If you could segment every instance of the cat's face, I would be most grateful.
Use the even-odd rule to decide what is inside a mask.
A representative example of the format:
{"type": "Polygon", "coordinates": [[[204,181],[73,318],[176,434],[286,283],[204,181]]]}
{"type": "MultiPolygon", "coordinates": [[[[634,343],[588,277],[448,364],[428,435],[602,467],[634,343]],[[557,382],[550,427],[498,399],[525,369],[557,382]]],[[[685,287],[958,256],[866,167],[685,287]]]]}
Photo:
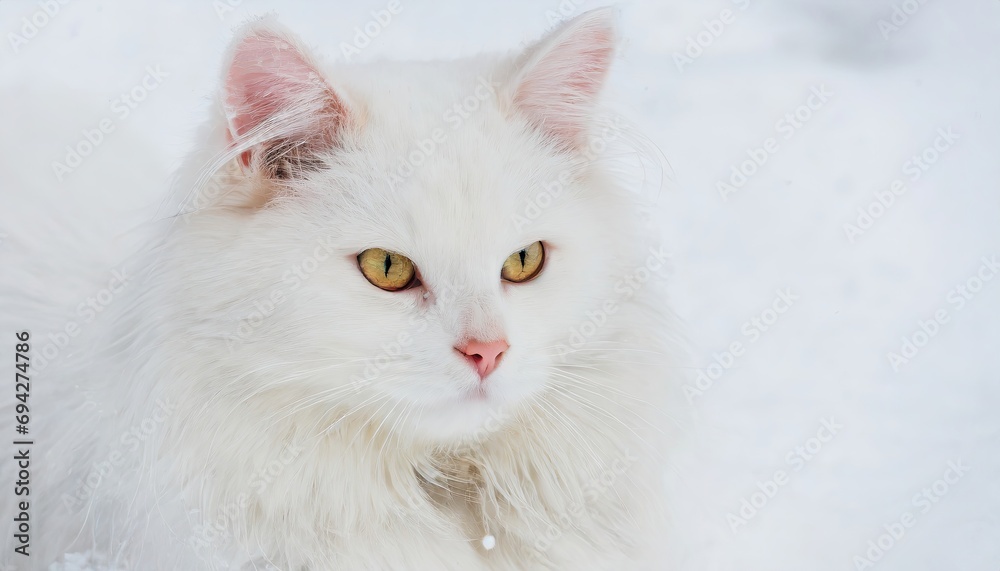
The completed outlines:
{"type": "Polygon", "coordinates": [[[226,224],[239,238],[213,236],[220,250],[215,263],[230,270],[232,293],[221,311],[230,322],[242,312],[259,313],[254,320],[243,317],[227,336],[230,353],[245,361],[247,391],[284,391],[292,395],[286,408],[328,407],[369,417],[384,429],[444,442],[462,437],[515,416],[527,400],[571,398],[579,383],[565,364],[584,351],[573,337],[586,322],[594,326],[593,340],[607,336],[599,329],[610,316],[608,297],[632,260],[627,215],[619,198],[593,166],[586,150],[591,107],[610,62],[613,45],[608,13],[600,11],[572,21],[518,59],[457,64],[418,64],[357,71],[326,79],[294,43],[274,27],[259,26],[237,41],[226,82],[231,139],[247,142],[239,159],[254,211],[226,224]],[[264,143],[252,138],[263,131],[264,143]]]}

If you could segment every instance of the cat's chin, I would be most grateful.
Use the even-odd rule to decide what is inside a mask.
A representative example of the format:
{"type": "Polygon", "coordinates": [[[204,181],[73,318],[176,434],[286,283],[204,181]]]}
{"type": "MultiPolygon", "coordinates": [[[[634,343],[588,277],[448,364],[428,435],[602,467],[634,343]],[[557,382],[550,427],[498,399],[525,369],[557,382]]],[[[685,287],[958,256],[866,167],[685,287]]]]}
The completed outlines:
{"type": "Polygon", "coordinates": [[[498,404],[491,402],[490,398],[467,398],[424,407],[423,413],[415,422],[413,428],[419,438],[435,443],[449,443],[464,440],[484,429],[492,413],[495,417],[498,404]]]}
{"type": "Polygon", "coordinates": [[[436,444],[451,444],[483,440],[506,427],[514,416],[512,412],[519,399],[504,398],[492,391],[471,391],[449,399],[431,403],[424,403],[421,409],[423,414],[413,415],[415,419],[411,428],[417,438],[436,444]]]}

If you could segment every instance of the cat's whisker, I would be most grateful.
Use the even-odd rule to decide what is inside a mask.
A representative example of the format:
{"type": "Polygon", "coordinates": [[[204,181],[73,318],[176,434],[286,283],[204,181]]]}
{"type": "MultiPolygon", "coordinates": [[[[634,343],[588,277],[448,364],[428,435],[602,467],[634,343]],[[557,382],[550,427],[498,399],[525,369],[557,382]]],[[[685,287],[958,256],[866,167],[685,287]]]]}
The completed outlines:
{"type": "MultiPolygon", "coordinates": [[[[302,363],[308,363],[318,361],[332,361],[328,366],[310,370],[301,371],[283,378],[292,380],[306,376],[314,375],[318,373],[352,363],[363,361],[359,358],[325,358],[323,359],[309,360],[293,362],[273,362],[264,364],[249,370],[223,384],[202,406],[203,412],[213,405],[216,399],[220,397],[225,390],[233,387],[250,377],[256,377],[268,370],[281,367],[289,368],[298,366],[302,363]]],[[[247,395],[245,401],[264,392],[269,388],[289,381],[284,381],[280,380],[267,380],[256,389],[247,395]]]]}
{"type": "MultiPolygon", "coordinates": [[[[627,392],[606,383],[602,383],[595,379],[569,370],[564,370],[564,365],[548,367],[547,370],[554,373],[558,373],[562,378],[571,379],[578,381],[586,386],[590,386],[598,390],[614,395],[619,396],[634,402],[643,407],[649,407],[655,410],[660,410],[660,406],[636,395],[627,392]]],[[[611,378],[604,370],[594,367],[585,367],[586,369],[601,373],[606,377],[611,378]]]]}
{"type": "MultiPolygon", "coordinates": [[[[399,406],[405,406],[402,400],[397,400],[392,406],[386,414],[382,416],[382,420],[378,424],[373,431],[372,435],[361,456],[362,460],[366,459],[368,453],[376,438],[382,438],[384,445],[384,441],[389,439],[390,435],[382,435],[381,431],[382,428],[399,406]]],[[[378,468],[380,464],[378,456],[376,456],[376,473],[378,473],[378,468]]]]}
{"type": "MultiPolygon", "coordinates": [[[[606,418],[613,420],[618,423],[644,444],[652,451],[657,451],[649,442],[635,431],[635,429],[614,415],[582,396],[575,394],[566,387],[569,385],[561,385],[558,383],[554,383],[550,386],[565,397],[599,413],[606,418]]],[[[662,429],[646,421],[653,429],[662,433],[662,429]]],[[[632,415],[645,421],[633,412],[632,415]]]]}
{"type": "MultiPolygon", "coordinates": [[[[260,395],[273,388],[274,386],[284,384],[298,379],[302,377],[305,373],[296,373],[280,379],[276,381],[272,381],[263,384],[251,393],[236,401],[223,418],[223,421],[220,426],[228,419],[243,405],[249,402],[255,397],[260,395]]],[[[209,444],[209,451],[214,450],[219,431],[217,428],[209,444]]],[[[281,413],[283,409],[279,408],[264,420],[270,420],[276,415],[281,413]]],[[[286,418],[295,413],[294,409],[281,418],[286,418]]],[[[220,396],[225,387],[215,393],[216,397],[220,396]]],[[[325,370],[325,368],[321,368],[313,371],[313,373],[325,370]]],[[[281,420],[272,422],[269,428],[281,420]]],[[[317,398],[313,396],[302,399],[317,398]]],[[[226,386],[230,386],[235,383],[230,383],[226,386]]]]}
{"type": "MultiPolygon", "coordinates": [[[[600,392],[601,389],[608,388],[600,385],[595,385],[589,380],[585,381],[583,385],[589,384],[599,390],[588,390],[581,385],[581,379],[577,378],[571,378],[564,375],[557,375],[567,380],[559,381],[554,381],[553,384],[567,391],[581,391],[587,394],[602,398],[615,405],[623,412],[627,413],[641,421],[662,435],[665,434],[662,428],[653,424],[643,415],[629,407],[612,399],[610,395],[600,392]]],[[[666,420],[673,422],[681,431],[686,429],[677,419],[657,408],[656,409],[658,414],[666,420]]],[[[573,395],[581,399],[587,399],[587,395],[573,395]]]]}
{"type": "MultiPolygon", "coordinates": [[[[607,459],[602,459],[594,455],[593,461],[595,466],[605,466],[605,469],[607,469],[607,459]]],[[[621,499],[620,492],[616,487],[612,486],[611,489],[613,489],[616,495],[621,499]]],[[[566,413],[560,412],[560,414],[566,418],[568,422],[572,422],[566,413]]],[[[637,525],[637,522],[630,512],[628,514],[631,519],[632,519],[633,523],[637,525]]],[[[631,477],[626,472],[625,476],[631,481],[631,477]]],[[[580,439],[583,439],[582,434],[580,439]]],[[[625,505],[624,501],[621,502],[625,505]]],[[[554,410],[558,410],[557,408],[554,410]]],[[[604,425],[608,426],[607,424],[604,425]]]]}
{"type": "Polygon", "coordinates": [[[592,340],[578,347],[569,348],[559,345],[540,347],[538,351],[545,351],[547,356],[561,356],[582,353],[626,352],[643,353],[655,355],[670,358],[671,354],[667,352],[644,348],[636,347],[625,342],[592,340]],[[622,347],[608,346],[604,345],[623,345],[622,347]],[[554,350],[556,352],[548,353],[549,350],[554,350]]]}
{"type": "Polygon", "coordinates": [[[269,419],[282,412],[286,412],[283,416],[271,423],[270,428],[285,419],[293,416],[302,411],[317,405],[325,401],[331,402],[337,397],[357,389],[350,386],[344,386],[340,387],[334,387],[315,393],[297,401],[286,405],[282,408],[275,411],[275,413],[266,418],[269,419]]]}
{"type": "Polygon", "coordinates": [[[559,408],[550,402],[544,394],[538,398],[538,403],[551,419],[563,425],[570,433],[576,437],[572,440],[577,443],[586,446],[592,460],[596,463],[600,463],[600,457],[579,428],[575,427],[572,421],[567,414],[559,410],[559,408]]]}

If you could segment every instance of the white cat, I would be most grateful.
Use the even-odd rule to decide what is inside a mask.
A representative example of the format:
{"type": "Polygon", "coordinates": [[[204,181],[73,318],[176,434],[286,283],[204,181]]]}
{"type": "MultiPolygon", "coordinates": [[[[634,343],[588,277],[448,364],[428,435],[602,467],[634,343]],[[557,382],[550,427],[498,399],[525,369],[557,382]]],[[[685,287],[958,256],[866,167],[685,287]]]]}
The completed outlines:
{"type": "Polygon", "coordinates": [[[37,381],[52,390],[39,421],[48,452],[39,460],[32,568],[42,569],[66,552],[100,552],[122,570],[184,569],[383,570],[659,569],[666,536],[662,482],[671,378],[668,318],[654,274],[665,263],[640,222],[637,194],[620,187],[607,171],[615,157],[594,143],[602,128],[597,100],[615,52],[613,13],[603,8],[570,20],[521,54],[443,62],[324,66],[273,20],[254,21],[238,33],[228,54],[218,112],[176,184],[178,209],[129,267],[130,278],[78,350],[54,363],[37,381]]]}

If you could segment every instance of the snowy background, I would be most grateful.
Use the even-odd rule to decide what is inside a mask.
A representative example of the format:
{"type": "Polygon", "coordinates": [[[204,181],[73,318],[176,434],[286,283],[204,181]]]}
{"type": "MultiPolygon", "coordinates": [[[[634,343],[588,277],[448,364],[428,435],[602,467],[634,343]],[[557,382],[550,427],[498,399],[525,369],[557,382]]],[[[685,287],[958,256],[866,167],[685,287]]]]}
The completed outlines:
{"type": "MultiPolygon", "coordinates": [[[[1000,554],[1000,276],[983,261],[1000,260],[1000,3],[992,0],[670,0],[621,4],[624,43],[608,95],[613,107],[637,123],[671,164],[655,203],[673,261],[673,305],[685,321],[699,383],[692,381],[684,429],[668,479],[677,527],[673,542],[678,570],[999,570],[1000,554]],[[737,187],[731,172],[767,146],[767,161],[737,187]]],[[[186,153],[216,85],[222,53],[233,28],[250,15],[271,11],[330,58],[343,59],[340,48],[388,2],[68,2],[28,39],[23,18],[41,18],[44,2],[0,2],[0,181],[0,252],[20,241],[31,241],[42,255],[66,233],[54,210],[93,224],[95,241],[118,240],[156,209],[168,175],[186,153]],[[115,125],[90,156],[58,182],[51,165],[105,118],[115,125]],[[160,75],[153,90],[124,117],[115,100],[142,82],[150,70],[160,75]],[[134,192],[109,194],[126,184],[134,192]]],[[[444,58],[510,48],[537,37],[559,18],[598,5],[570,0],[473,3],[401,1],[402,9],[356,58],[444,58]]]]}

